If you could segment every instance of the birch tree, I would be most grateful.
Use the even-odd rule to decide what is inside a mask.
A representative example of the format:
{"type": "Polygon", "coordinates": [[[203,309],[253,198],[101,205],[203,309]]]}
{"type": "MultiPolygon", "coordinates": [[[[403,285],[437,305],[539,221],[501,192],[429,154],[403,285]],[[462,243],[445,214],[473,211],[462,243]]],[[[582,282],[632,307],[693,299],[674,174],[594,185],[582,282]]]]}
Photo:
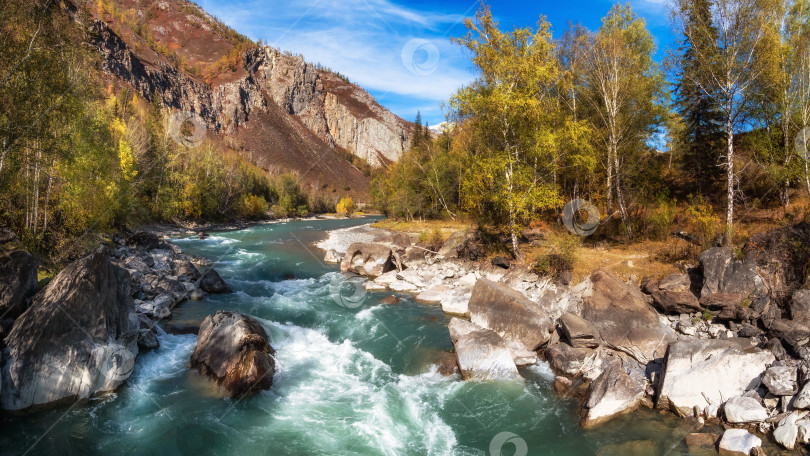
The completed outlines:
{"type": "Polygon", "coordinates": [[[677,0],[674,16],[676,26],[680,34],[692,42],[706,42],[713,40],[714,46],[695,49],[695,59],[703,70],[703,75],[693,77],[693,83],[700,87],[704,94],[717,100],[723,115],[726,145],[724,153],[727,185],[726,192],[726,220],[725,239],[727,243],[732,242],[735,201],[735,187],[738,183],[735,168],[735,134],[743,122],[745,107],[751,96],[752,88],[763,69],[756,58],[756,51],[766,35],[767,27],[760,0],[714,0],[711,4],[711,22],[689,21],[685,14],[693,0],[677,0]]]}

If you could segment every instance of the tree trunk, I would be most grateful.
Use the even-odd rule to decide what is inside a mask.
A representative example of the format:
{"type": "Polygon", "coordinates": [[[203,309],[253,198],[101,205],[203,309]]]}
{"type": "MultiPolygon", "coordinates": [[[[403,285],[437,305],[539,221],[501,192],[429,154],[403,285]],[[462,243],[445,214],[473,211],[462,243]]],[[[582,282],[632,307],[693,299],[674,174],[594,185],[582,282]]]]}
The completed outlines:
{"type": "Polygon", "coordinates": [[[48,182],[45,199],[43,211],[43,225],[42,232],[43,234],[47,232],[48,218],[48,212],[49,202],[51,193],[53,178],[53,172],[55,164],[55,160],[53,160],[50,169],[48,178],[48,182]]]}
{"type": "Polygon", "coordinates": [[[734,134],[731,117],[727,117],[726,121],[727,145],[727,196],[726,231],[725,232],[725,242],[727,245],[731,243],[733,234],[734,197],[734,183],[735,179],[734,162],[734,144],[733,146],[734,134]]]}
{"type": "Polygon", "coordinates": [[[613,174],[612,159],[613,155],[611,145],[608,148],[607,176],[606,186],[607,188],[606,201],[606,212],[609,217],[612,215],[612,203],[613,181],[613,174]]]}

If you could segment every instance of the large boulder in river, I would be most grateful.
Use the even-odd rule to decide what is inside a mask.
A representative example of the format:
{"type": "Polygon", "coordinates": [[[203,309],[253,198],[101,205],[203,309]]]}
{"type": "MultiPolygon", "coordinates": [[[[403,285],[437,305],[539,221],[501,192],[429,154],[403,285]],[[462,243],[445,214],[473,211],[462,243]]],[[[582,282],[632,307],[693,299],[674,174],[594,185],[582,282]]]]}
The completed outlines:
{"type": "Polygon", "coordinates": [[[608,271],[598,268],[584,281],[572,289],[561,299],[567,301],[568,311],[591,323],[597,330],[605,346],[628,354],[643,364],[664,356],[668,343],[675,340],[675,334],[669,325],[661,321],[657,312],[648,304],[640,290],[636,286],[629,285],[608,271]]]}
{"type": "Polygon", "coordinates": [[[207,317],[200,326],[197,344],[191,358],[191,367],[196,369],[214,379],[234,397],[248,393],[271,388],[275,368],[274,351],[270,345],[267,334],[258,321],[251,317],[227,311],[220,311],[207,317]]]}
{"type": "Polygon", "coordinates": [[[544,310],[537,304],[531,301],[519,292],[505,285],[482,278],[475,283],[468,305],[472,323],[495,332],[505,339],[521,343],[527,349],[534,350],[549,340],[555,327],[554,322],[544,310]]]}
{"type": "Polygon", "coordinates": [[[138,325],[129,291],[129,275],[126,270],[112,264],[108,252],[102,249],[70,264],[54,278],[42,292],[36,295],[29,309],[17,319],[6,339],[5,364],[2,369],[2,391],[0,395],[0,405],[6,410],[17,410],[67,401],[84,400],[96,394],[113,390],[126,380],[132,370],[137,353],[138,325]]]}
{"type": "Polygon", "coordinates": [[[341,272],[351,272],[359,275],[371,277],[377,277],[387,272],[397,269],[394,260],[391,248],[383,244],[361,243],[356,243],[349,246],[341,262],[341,272]]]}
{"type": "Polygon", "coordinates": [[[495,332],[464,320],[453,318],[448,325],[451,339],[454,345],[458,363],[462,377],[466,380],[478,380],[515,381],[521,379],[513,359],[512,352],[507,342],[495,332]]]}
{"type": "Polygon", "coordinates": [[[37,262],[32,255],[24,251],[12,251],[5,254],[0,254],[0,319],[8,317],[15,318],[25,311],[28,298],[34,295],[37,290],[37,262]]]}
{"type": "Polygon", "coordinates": [[[761,350],[752,346],[749,339],[736,338],[732,339],[703,339],[679,341],[669,345],[662,378],[659,385],[657,408],[668,408],[683,416],[691,416],[696,405],[701,410],[710,405],[719,405],[729,398],[740,396],[746,391],[758,387],[762,375],[775,358],[771,351],[761,350]]]}
{"type": "Polygon", "coordinates": [[[199,288],[208,293],[215,294],[232,293],[232,291],[227,284],[213,268],[209,268],[201,277],[199,283],[199,288]]]}
{"type": "Polygon", "coordinates": [[[590,396],[585,404],[586,415],[582,423],[583,427],[592,427],[606,422],[619,415],[633,411],[640,405],[645,393],[647,383],[642,371],[626,373],[619,362],[614,362],[592,383],[590,396]]]}

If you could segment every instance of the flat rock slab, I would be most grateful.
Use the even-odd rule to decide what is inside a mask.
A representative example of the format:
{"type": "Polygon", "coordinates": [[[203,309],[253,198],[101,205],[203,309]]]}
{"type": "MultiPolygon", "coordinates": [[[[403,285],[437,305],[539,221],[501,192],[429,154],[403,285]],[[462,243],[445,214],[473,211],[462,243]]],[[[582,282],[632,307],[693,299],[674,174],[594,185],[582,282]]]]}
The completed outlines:
{"type": "Polygon", "coordinates": [[[752,451],[756,448],[761,447],[762,443],[761,439],[743,429],[727,429],[724,433],[718,446],[719,454],[725,456],[750,456],[752,451]]]}
{"type": "Polygon", "coordinates": [[[695,448],[716,450],[717,445],[721,437],[720,435],[712,433],[688,433],[685,439],[687,446],[691,449],[695,448]]]}
{"type": "Polygon", "coordinates": [[[454,345],[458,362],[462,377],[466,380],[493,381],[521,381],[522,379],[513,360],[512,353],[509,346],[503,338],[493,331],[486,329],[467,321],[453,318],[448,326],[451,339],[454,345]]]}
{"type": "Polygon", "coordinates": [[[490,329],[502,337],[522,343],[526,348],[533,350],[549,340],[555,327],[553,321],[539,305],[531,301],[519,292],[501,283],[493,282],[487,279],[479,279],[474,286],[469,302],[469,310],[472,322],[484,328],[490,329]]]}
{"type": "Polygon", "coordinates": [[[468,317],[470,316],[469,308],[470,292],[465,290],[455,290],[445,295],[441,301],[442,310],[447,314],[468,317]]]}
{"type": "Polygon", "coordinates": [[[450,290],[449,288],[443,285],[438,285],[427,289],[418,294],[415,299],[417,302],[426,303],[441,303],[444,298],[450,290]]]}
{"type": "Polygon", "coordinates": [[[696,405],[701,410],[711,404],[718,405],[728,398],[742,395],[745,391],[757,387],[768,365],[775,361],[774,355],[769,351],[761,350],[751,346],[749,339],[704,339],[674,342],[668,347],[663,375],[659,389],[658,408],[668,408],[683,416],[691,416],[696,405]]]}

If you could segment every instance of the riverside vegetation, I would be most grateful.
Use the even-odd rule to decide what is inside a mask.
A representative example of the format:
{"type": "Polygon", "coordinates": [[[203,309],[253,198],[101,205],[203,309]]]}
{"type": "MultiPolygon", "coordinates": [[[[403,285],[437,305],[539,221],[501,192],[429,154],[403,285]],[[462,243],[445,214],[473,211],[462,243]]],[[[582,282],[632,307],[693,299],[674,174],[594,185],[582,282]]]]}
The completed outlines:
{"type": "MultiPolygon", "coordinates": [[[[392,291],[422,303],[437,303],[453,319],[438,320],[447,351],[435,361],[441,374],[460,381],[523,383],[546,361],[554,373],[553,389],[577,402],[582,425],[591,429],[646,405],[689,419],[688,448],[712,448],[723,454],[761,454],[765,436],[790,450],[810,442],[810,301],[809,163],[804,137],[810,118],[810,5],[807,1],[677,0],[671,15],[681,46],[657,64],[653,37],[629,5],[614,5],[596,32],[574,24],[557,40],[543,17],[536,27],[501,31],[486,5],[467,23],[468,34],[453,40],[470,52],[479,77],[450,99],[450,126],[436,136],[416,118],[409,151],[385,170],[364,169],[375,177],[371,203],[390,218],[381,224],[407,234],[365,228],[334,232],[321,245],[347,275],[334,278],[339,287],[361,276],[362,292],[392,291]],[[559,228],[566,201],[587,199],[603,213],[596,232],[583,239],[559,228]]],[[[155,234],[130,228],[144,223],[255,220],[331,211],[349,217],[356,209],[353,197],[328,199],[301,186],[293,174],[267,172],[246,160],[237,142],[205,139],[193,148],[171,140],[174,133],[191,136],[194,124],[172,125],[170,110],[96,68],[97,58],[85,45],[87,31],[63,13],[64,3],[12,2],[0,14],[0,222],[1,272],[0,406],[16,411],[102,396],[124,384],[139,352],[158,349],[166,333],[198,333],[189,364],[234,398],[273,387],[278,360],[269,327],[278,335],[284,325],[221,308],[207,294],[228,294],[246,271],[235,269],[227,284],[204,258],[191,257],[155,234]],[[168,322],[177,304],[203,299],[204,318],[188,326],[168,322]],[[22,249],[35,252],[58,275],[38,282],[37,258],[22,249]],[[57,310],[79,318],[67,322],[57,310]],[[48,382],[56,372],[64,381],[48,382]]],[[[237,53],[202,69],[185,68],[210,82],[229,70],[252,43],[237,34],[237,53]]],[[[285,282],[300,280],[287,273],[274,279],[272,294],[282,296],[285,282]]],[[[660,450],[643,442],[633,449],[648,455],[660,450]]],[[[244,295],[266,277],[252,277],[244,295]]],[[[121,15],[100,1],[102,14],[121,15]]],[[[627,446],[609,450],[625,455],[627,446]]]]}

